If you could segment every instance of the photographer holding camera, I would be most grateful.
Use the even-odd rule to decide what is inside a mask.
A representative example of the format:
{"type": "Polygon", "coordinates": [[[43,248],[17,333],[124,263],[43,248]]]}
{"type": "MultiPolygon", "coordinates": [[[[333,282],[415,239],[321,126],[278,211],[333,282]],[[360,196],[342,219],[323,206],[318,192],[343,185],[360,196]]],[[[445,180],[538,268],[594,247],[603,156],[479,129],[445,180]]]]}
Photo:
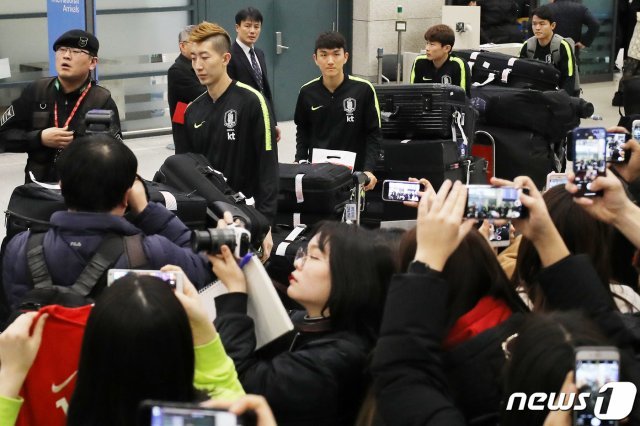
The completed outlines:
{"type": "Polygon", "coordinates": [[[57,77],[42,78],[32,83],[24,89],[20,97],[13,102],[0,118],[0,152],[25,152],[29,155],[25,169],[25,183],[32,182],[28,172],[32,172],[35,180],[43,182],[54,182],[59,179],[55,169],[55,162],[59,155],[75,139],[85,135],[87,128],[85,117],[88,111],[98,108],[113,111],[113,124],[109,132],[118,139],[122,139],[117,107],[111,96],[110,92],[93,81],[90,73],[97,66],[99,44],[98,39],[93,35],[77,28],[62,34],[53,44],[57,77]]]}
{"type": "MultiPolygon", "coordinates": [[[[63,151],[56,165],[60,174],[60,184],[65,203],[69,210],[54,213],[50,219],[52,226],[45,234],[41,244],[46,268],[54,285],[71,287],[107,237],[114,236],[126,239],[131,243],[111,267],[120,269],[130,267],[133,258],[144,257],[148,269],[158,269],[167,264],[179,265],[198,289],[212,281],[213,277],[205,257],[193,253],[189,247],[191,231],[171,212],[158,203],[148,202],[142,182],[136,178],[138,164],[135,155],[126,145],[106,134],[94,134],[80,139],[63,151]],[[133,216],[130,222],[123,217],[127,208],[133,216]]],[[[16,307],[25,294],[34,286],[27,260],[32,232],[28,231],[17,235],[8,243],[3,265],[3,280],[5,293],[11,306],[16,307]]],[[[89,295],[93,296],[101,289],[95,288],[89,295]]]]}

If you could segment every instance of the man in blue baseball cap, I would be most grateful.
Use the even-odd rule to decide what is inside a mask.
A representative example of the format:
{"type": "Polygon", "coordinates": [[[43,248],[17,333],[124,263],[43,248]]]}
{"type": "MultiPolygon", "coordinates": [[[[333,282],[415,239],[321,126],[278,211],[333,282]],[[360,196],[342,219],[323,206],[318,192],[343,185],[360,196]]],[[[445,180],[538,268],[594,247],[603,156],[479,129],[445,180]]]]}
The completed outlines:
{"type": "Polygon", "coordinates": [[[48,182],[58,181],[58,177],[54,166],[58,156],[75,138],[85,134],[87,127],[85,116],[88,111],[94,109],[112,110],[114,115],[109,131],[114,136],[121,139],[120,123],[117,108],[108,90],[98,85],[91,77],[91,71],[95,69],[98,59],[99,41],[94,35],[80,29],[73,29],[62,34],[53,44],[57,77],[42,78],[28,85],[21,94],[3,114],[0,118],[0,152],[25,152],[29,155],[25,169],[25,183],[32,180],[48,182]]]}

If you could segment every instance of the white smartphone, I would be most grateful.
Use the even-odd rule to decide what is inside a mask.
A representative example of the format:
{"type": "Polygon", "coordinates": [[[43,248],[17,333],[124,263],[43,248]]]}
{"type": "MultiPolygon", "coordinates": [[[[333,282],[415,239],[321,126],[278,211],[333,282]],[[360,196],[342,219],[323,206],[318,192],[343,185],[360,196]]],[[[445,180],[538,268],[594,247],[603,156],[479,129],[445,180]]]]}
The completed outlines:
{"type": "Polygon", "coordinates": [[[387,201],[397,202],[412,201],[416,202],[420,199],[417,191],[422,191],[420,182],[401,181],[395,180],[384,180],[382,188],[382,200],[387,201]]]}
{"type": "Polygon", "coordinates": [[[184,281],[184,273],[179,271],[174,271],[146,270],[123,269],[108,269],[107,286],[111,286],[114,281],[128,274],[143,275],[150,275],[161,279],[166,282],[177,291],[183,293],[184,281]]]}
{"type": "Polygon", "coordinates": [[[578,390],[578,394],[589,393],[589,397],[585,398],[586,408],[574,410],[574,425],[592,425],[609,426],[618,425],[618,421],[610,420],[601,420],[596,417],[596,402],[598,398],[604,398],[604,402],[599,409],[607,411],[611,394],[599,394],[601,387],[608,383],[618,382],[620,377],[620,356],[619,351],[616,347],[604,346],[585,346],[576,348],[575,369],[575,383],[578,390]]]}
{"type": "Polygon", "coordinates": [[[545,188],[547,191],[553,187],[555,186],[562,185],[566,184],[568,180],[566,174],[564,173],[560,173],[552,172],[547,175],[547,176],[545,188]]]}
{"type": "Polygon", "coordinates": [[[640,120],[634,120],[632,124],[632,136],[634,140],[640,141],[640,120]]]}

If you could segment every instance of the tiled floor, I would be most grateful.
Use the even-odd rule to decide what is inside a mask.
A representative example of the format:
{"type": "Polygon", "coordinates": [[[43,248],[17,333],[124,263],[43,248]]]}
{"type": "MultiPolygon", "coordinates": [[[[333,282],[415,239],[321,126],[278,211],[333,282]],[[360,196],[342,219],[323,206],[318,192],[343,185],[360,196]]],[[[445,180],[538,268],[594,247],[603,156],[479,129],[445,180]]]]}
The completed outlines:
{"type": "MultiPolygon", "coordinates": [[[[172,140],[170,135],[126,140],[127,145],[135,152],[139,162],[139,172],[144,178],[151,179],[166,157],[172,154],[166,147],[172,140]]],[[[583,120],[582,126],[612,126],[618,123],[618,109],[610,105],[613,94],[617,89],[617,80],[613,82],[597,83],[583,85],[584,92],[583,98],[593,103],[595,107],[595,115],[603,117],[602,121],[589,119],[583,120]]],[[[4,211],[8,204],[9,198],[14,187],[22,183],[24,176],[23,171],[26,160],[26,154],[1,154],[0,159],[0,210],[4,211]]],[[[280,162],[293,162],[295,151],[295,126],[292,121],[279,123],[282,131],[282,140],[278,143],[279,158],[280,162]]],[[[0,239],[4,237],[4,226],[0,226],[0,239]]]]}

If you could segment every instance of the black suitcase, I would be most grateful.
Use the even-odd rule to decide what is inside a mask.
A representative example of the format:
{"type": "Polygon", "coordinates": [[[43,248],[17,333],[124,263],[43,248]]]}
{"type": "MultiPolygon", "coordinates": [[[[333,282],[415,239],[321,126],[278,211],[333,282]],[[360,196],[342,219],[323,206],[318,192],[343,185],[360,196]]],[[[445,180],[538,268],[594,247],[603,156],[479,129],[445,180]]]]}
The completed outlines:
{"type": "Polygon", "coordinates": [[[411,177],[428,179],[437,190],[445,179],[466,181],[463,164],[459,159],[458,144],[451,140],[440,140],[384,139],[381,144],[384,155],[385,168],[388,179],[399,180],[406,180],[411,177]]]}
{"type": "Polygon", "coordinates": [[[351,171],[348,167],[329,163],[309,164],[288,164],[280,163],[279,168],[280,177],[279,182],[278,213],[307,213],[318,214],[341,215],[345,204],[350,199],[351,193],[355,186],[351,171]]]}
{"type": "Polygon", "coordinates": [[[529,131],[511,129],[481,125],[479,130],[489,133],[495,141],[495,173],[497,177],[511,180],[518,176],[523,175],[530,176],[540,190],[545,186],[547,173],[556,172],[556,163],[554,153],[548,141],[543,135],[529,131]]]}
{"type": "Polygon", "coordinates": [[[224,177],[221,173],[212,168],[207,159],[202,154],[187,153],[174,155],[167,158],[154,177],[154,181],[166,184],[190,194],[195,193],[204,198],[207,203],[207,217],[209,221],[208,225],[215,228],[217,219],[221,218],[225,211],[230,211],[235,219],[239,219],[250,232],[252,244],[255,248],[259,247],[270,228],[270,224],[266,217],[252,206],[246,204],[244,196],[228,186],[224,177]]]}
{"type": "Polygon", "coordinates": [[[462,114],[461,123],[468,123],[464,131],[467,137],[472,136],[475,129],[468,128],[475,120],[465,118],[467,114],[473,114],[468,103],[464,89],[458,86],[434,83],[430,84],[423,83],[419,84],[407,84],[397,85],[393,84],[377,85],[375,87],[381,113],[381,129],[384,138],[433,138],[440,139],[453,137],[453,131],[460,132],[455,124],[454,113],[462,114]]]}
{"type": "Polygon", "coordinates": [[[456,51],[456,55],[466,59],[471,69],[472,74],[471,79],[473,83],[499,85],[540,90],[556,90],[560,80],[560,72],[552,65],[533,59],[521,59],[516,57],[495,52],[468,51],[456,51]]]}
{"type": "Polygon", "coordinates": [[[206,227],[207,211],[207,203],[205,199],[197,194],[182,192],[165,184],[146,180],[144,182],[149,201],[158,202],[174,213],[185,225],[191,229],[202,229],[206,227]]]}

